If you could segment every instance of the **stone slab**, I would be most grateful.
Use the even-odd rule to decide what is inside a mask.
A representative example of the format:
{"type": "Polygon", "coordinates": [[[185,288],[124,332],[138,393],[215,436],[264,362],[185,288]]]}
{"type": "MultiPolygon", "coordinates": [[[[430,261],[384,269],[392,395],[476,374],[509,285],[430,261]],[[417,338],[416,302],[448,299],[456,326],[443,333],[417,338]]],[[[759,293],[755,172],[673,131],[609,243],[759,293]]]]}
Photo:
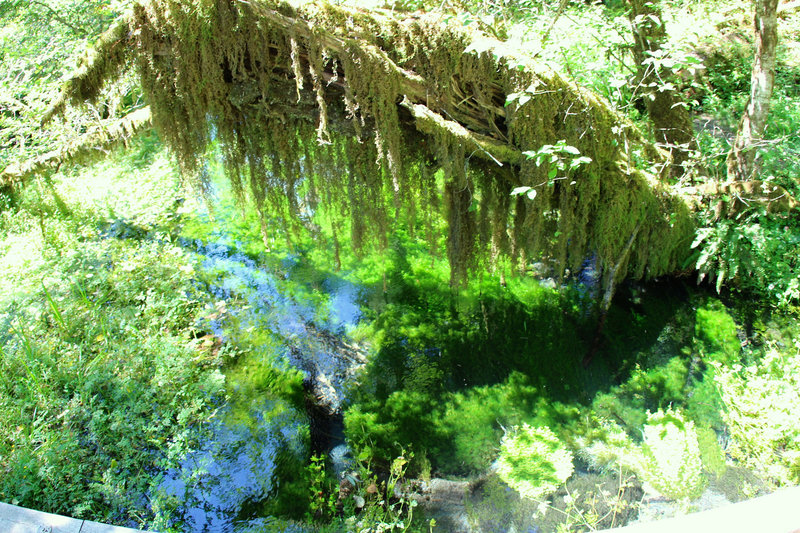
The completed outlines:
{"type": "Polygon", "coordinates": [[[147,533],[139,530],[87,521],[29,509],[5,503],[0,502],[0,533],[147,533]]]}
{"type": "Polygon", "coordinates": [[[83,525],[79,533],[148,533],[141,530],[104,524],[90,521],[84,521],[83,525]]]}
{"type": "Polygon", "coordinates": [[[714,532],[735,533],[800,533],[800,486],[782,489],[768,495],[709,510],[654,522],[633,524],[625,527],[606,530],[600,533],[710,533],[714,532]]]}
{"type": "Polygon", "coordinates": [[[80,533],[84,521],[57,515],[28,509],[0,502],[0,532],[5,533],[80,533]]]}

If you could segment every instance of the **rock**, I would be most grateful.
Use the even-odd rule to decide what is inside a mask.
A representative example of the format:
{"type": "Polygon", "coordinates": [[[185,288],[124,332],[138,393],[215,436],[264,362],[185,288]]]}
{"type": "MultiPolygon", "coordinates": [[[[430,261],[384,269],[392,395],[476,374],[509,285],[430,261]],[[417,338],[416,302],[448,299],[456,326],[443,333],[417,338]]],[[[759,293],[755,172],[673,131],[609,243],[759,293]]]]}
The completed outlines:
{"type": "Polygon", "coordinates": [[[344,473],[355,468],[355,462],[350,449],[346,444],[342,443],[335,446],[329,451],[329,458],[332,468],[337,479],[341,479],[343,477],[344,473]]]}
{"type": "Polygon", "coordinates": [[[556,281],[552,278],[547,278],[539,280],[539,283],[542,287],[554,290],[558,287],[557,286],[556,281]]]}
{"type": "Polygon", "coordinates": [[[420,509],[428,520],[432,518],[436,520],[436,531],[443,533],[472,533],[477,531],[472,528],[467,517],[466,506],[466,501],[471,490],[471,484],[466,481],[455,481],[435,478],[427,482],[421,481],[407,482],[408,495],[417,501],[420,509]]]}

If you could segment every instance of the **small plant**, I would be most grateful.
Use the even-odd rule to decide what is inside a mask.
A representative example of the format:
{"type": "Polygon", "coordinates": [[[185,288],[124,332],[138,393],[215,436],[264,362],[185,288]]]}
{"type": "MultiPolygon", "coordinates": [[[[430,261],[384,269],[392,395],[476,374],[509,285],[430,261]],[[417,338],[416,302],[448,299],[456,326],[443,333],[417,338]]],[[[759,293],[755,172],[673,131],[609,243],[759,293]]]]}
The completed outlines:
{"type": "Polygon", "coordinates": [[[782,350],[773,345],[768,347],[764,356],[757,364],[744,368],[738,365],[728,368],[716,363],[715,381],[720,390],[726,408],[723,412],[723,417],[730,430],[731,441],[728,450],[734,458],[742,462],[778,486],[797,483],[800,479],[800,422],[797,415],[797,407],[800,403],[800,341],[795,340],[794,346],[782,350]]]}
{"type": "Polygon", "coordinates": [[[705,489],[706,481],[702,474],[702,464],[697,435],[693,422],[686,420],[681,413],[670,408],[665,411],[660,410],[649,414],[647,422],[644,427],[642,449],[644,460],[644,474],[650,484],[664,496],[677,500],[692,500],[700,496],[705,489]]]}
{"type": "Polygon", "coordinates": [[[318,523],[326,523],[335,515],[336,511],[337,496],[330,478],[326,472],[324,456],[314,455],[310,459],[310,463],[306,466],[305,471],[309,484],[309,493],[310,499],[306,519],[318,523]]]}
{"type": "Polygon", "coordinates": [[[566,533],[577,530],[582,531],[586,528],[591,531],[616,527],[625,522],[625,517],[634,512],[637,504],[631,501],[629,493],[635,489],[635,477],[620,466],[616,473],[616,492],[607,488],[601,483],[597,484],[593,489],[580,492],[576,490],[571,491],[565,486],[566,493],[563,497],[564,509],[550,504],[550,508],[562,514],[565,520],[557,526],[557,533],[566,533]]]}
{"type": "MultiPolygon", "coordinates": [[[[512,190],[511,195],[515,196],[525,194],[531,200],[535,199],[537,193],[536,188],[542,186],[551,184],[558,180],[564,180],[568,178],[570,172],[585,164],[591,163],[592,159],[588,157],[580,155],[580,151],[574,146],[567,145],[564,140],[560,140],[554,145],[545,144],[536,151],[526,151],[522,154],[535,161],[536,166],[549,165],[548,174],[548,181],[534,186],[521,186],[512,190]],[[559,176],[560,171],[563,175],[559,176]]],[[[523,97],[520,97],[520,106],[523,102],[523,97]]],[[[524,97],[531,99],[526,93],[524,97]]]]}
{"type": "Polygon", "coordinates": [[[548,427],[532,427],[524,423],[521,427],[512,429],[502,438],[500,455],[498,459],[498,475],[511,487],[518,491],[523,497],[536,500],[544,498],[553,492],[573,474],[573,456],[548,427]]]}
{"type": "Polygon", "coordinates": [[[344,521],[350,531],[361,533],[405,532],[411,527],[414,509],[417,505],[417,501],[406,495],[402,490],[402,484],[409,461],[413,458],[413,452],[396,457],[389,468],[389,478],[385,481],[379,481],[377,476],[372,472],[369,464],[360,463],[359,467],[360,473],[359,478],[365,480],[352,499],[355,505],[354,515],[349,517],[344,521]]]}

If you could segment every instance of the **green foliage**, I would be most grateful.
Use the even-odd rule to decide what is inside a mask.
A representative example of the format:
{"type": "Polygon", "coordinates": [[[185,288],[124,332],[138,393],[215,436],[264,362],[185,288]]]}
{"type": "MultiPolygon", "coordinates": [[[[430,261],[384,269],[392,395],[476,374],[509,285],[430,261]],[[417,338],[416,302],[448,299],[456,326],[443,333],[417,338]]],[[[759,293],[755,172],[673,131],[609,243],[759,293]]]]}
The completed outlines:
{"type": "Polygon", "coordinates": [[[516,490],[525,498],[540,500],[553,492],[573,474],[573,457],[570,451],[566,449],[553,432],[547,427],[532,427],[527,424],[521,426],[510,429],[502,439],[498,461],[498,476],[510,486],[516,490]]]}
{"type": "Polygon", "coordinates": [[[641,473],[643,469],[643,459],[640,447],[634,442],[626,431],[616,422],[601,417],[591,411],[583,417],[580,423],[572,428],[572,446],[577,449],[578,457],[587,463],[592,470],[606,473],[621,472],[632,472],[641,473]]]}
{"type": "Polygon", "coordinates": [[[715,376],[726,410],[722,413],[731,435],[731,442],[728,451],[733,457],[752,468],[773,484],[782,485],[797,483],[800,478],[800,425],[797,415],[797,407],[800,403],[800,345],[795,341],[793,346],[780,349],[775,346],[768,346],[762,358],[753,365],[746,367],[739,365],[728,367],[717,364],[715,376]]]}
{"type": "MultiPolygon", "coordinates": [[[[316,146],[314,125],[296,125],[293,118],[286,134],[269,122],[266,149],[280,148],[286,155],[249,172],[292,177],[312,168],[313,178],[285,182],[267,194],[254,188],[253,203],[273,210],[228,221],[231,234],[242,235],[266,220],[275,257],[285,248],[274,241],[298,230],[285,222],[289,211],[299,206],[299,222],[337,246],[335,254],[303,237],[294,238],[305,247],[284,286],[326,311],[327,300],[294,276],[327,274],[335,263],[368,288],[363,303],[371,307],[357,333],[376,350],[345,417],[346,435],[362,461],[356,494],[337,517],[335,488],[320,458],[281,471],[281,494],[260,510],[300,517],[311,495],[310,514],[321,530],[408,530],[412,506],[397,489],[405,473],[470,474],[484,471],[499,455],[517,456],[515,484],[543,496],[543,468],[559,457],[565,472],[568,452],[552,433],[538,434],[533,426],[552,427],[593,469],[612,472],[634,470],[677,498],[697,490],[697,456],[711,475],[730,475],[713,429],[721,429],[722,388],[734,457],[779,484],[799,480],[797,425],[791,418],[798,388],[795,354],[777,349],[751,368],[702,368],[704,361],[734,362],[740,354],[735,322],[719,302],[703,304],[688,334],[669,321],[678,306],[616,305],[606,329],[605,359],[585,373],[579,363],[586,350],[581,301],[543,288],[533,279],[499,281],[528,261],[478,260],[475,272],[495,270],[457,291],[447,287],[449,274],[444,252],[445,221],[405,211],[397,219],[409,227],[390,236],[383,211],[396,215],[390,171],[377,174],[372,162],[392,154],[396,138],[385,137],[388,146],[316,146]],[[649,420],[647,411],[683,406],[697,424],[695,447],[690,422],[673,410],[649,420]],[[663,337],[675,340],[664,358],[642,356],[663,337]],[[317,196],[349,198],[326,213],[316,208],[317,196]],[[363,210],[374,226],[347,220],[347,214],[363,210]],[[360,246],[371,239],[378,250],[397,238],[385,255],[360,246]],[[620,384],[593,396],[613,376],[620,384]],[[409,446],[418,451],[417,458],[402,453],[409,446]],[[292,206],[290,200],[303,197],[307,204],[292,206]],[[345,165],[350,182],[338,180],[345,165]],[[645,446],[635,444],[645,427],[645,446]],[[503,427],[523,427],[504,436],[503,427]],[[688,344],[698,356],[689,362],[688,344]]],[[[118,522],[157,523],[170,505],[144,507],[140,498],[155,482],[151,472],[174,466],[204,438],[203,426],[223,397],[239,403],[261,394],[303,404],[302,376],[265,356],[278,341],[231,318],[225,324],[236,333],[236,346],[217,347],[197,325],[196,318],[217,311],[197,284],[215,280],[216,273],[201,273],[190,256],[172,243],[182,197],[169,164],[153,137],[115,161],[97,168],[94,180],[37,179],[30,187],[0,195],[0,478],[0,499],[88,518],[118,522]],[[234,359],[225,376],[238,390],[226,388],[219,368],[234,359]],[[106,194],[124,187],[127,195],[106,194]]],[[[0,77],[0,144],[5,146],[0,163],[47,149],[58,135],[39,130],[35,118],[53,97],[53,81],[75,66],[63,58],[84,46],[80,34],[97,34],[123,2],[61,2],[62,18],[82,31],[51,32],[54,21],[69,29],[45,3],[1,2],[0,54],[7,69],[0,77]]],[[[796,221],[753,209],[732,220],[720,219],[709,205],[695,244],[700,275],[787,308],[799,301],[796,221]]],[[[545,197],[535,186],[575,175],[590,197],[618,156],[634,162],[645,159],[638,151],[594,155],[583,123],[570,125],[580,136],[549,145],[528,122],[518,130],[531,174],[497,192],[472,172],[464,178],[476,193],[465,203],[448,207],[474,214],[513,194],[531,197],[551,211],[537,221],[554,229],[560,216],[590,220],[610,250],[622,229],[604,227],[590,212],[552,211],[571,196],[545,197]]],[[[636,88],[629,86],[628,22],[608,7],[571,5],[539,56],[595,88],[635,118],[636,88]],[[587,43],[574,37],[575,20],[585,21],[587,43]]],[[[796,72],[782,68],[762,167],[767,179],[797,193],[798,139],[796,72]]],[[[725,59],[705,58],[710,88],[702,96],[704,109],[736,123],[749,77],[749,60],[735,55],[725,59]]],[[[525,18],[543,34],[558,3],[483,3],[460,21],[514,38],[510,19],[525,18]]],[[[401,182],[400,197],[413,197],[419,211],[448,210],[432,200],[455,173],[421,167],[402,153],[418,183],[401,182]]],[[[508,86],[505,113],[524,112],[549,95],[528,80],[508,86]]],[[[102,98],[96,109],[102,117],[130,107],[134,96],[123,88],[102,98]]],[[[627,197],[601,195],[598,204],[615,206],[608,225],[654,212],[631,213],[627,197]]],[[[681,69],[693,63],[679,42],[647,63],[681,69]]],[[[502,237],[516,230],[516,207],[485,223],[484,233],[502,237]]],[[[725,142],[709,138],[701,143],[710,167],[723,177],[725,142]]],[[[383,92],[361,87],[362,111],[382,121],[383,92]]],[[[576,527],[595,526],[593,502],[565,507],[576,527]]],[[[548,254],[586,237],[566,232],[544,243],[548,254]]],[[[489,505],[509,503],[508,488],[493,477],[489,505]]],[[[261,238],[236,244],[248,256],[264,258],[261,238]]],[[[194,222],[185,234],[205,238],[209,226],[194,222]]],[[[457,57],[460,43],[430,48],[457,57]]],[[[442,157],[457,169],[465,159],[456,152],[442,157]]],[[[310,58],[316,44],[310,39],[299,47],[310,58]]],[[[572,108],[548,124],[568,124],[572,108]]],[[[477,80],[487,58],[475,53],[477,80]]],[[[237,148],[249,153],[264,149],[255,143],[237,148]]],[[[181,31],[198,32],[190,16],[181,31]]],[[[177,123],[178,136],[198,132],[177,123]]],[[[236,145],[223,159],[236,165],[236,145]]],[[[202,122],[213,106],[199,106],[202,122]]],[[[452,70],[435,74],[450,83],[452,70]]],[[[536,232],[513,237],[528,243],[536,232]]],[[[414,2],[398,2],[398,8],[418,7],[414,2]]],[[[610,131],[601,119],[597,131],[610,131]]],[[[233,416],[251,416],[246,408],[233,416]]]]}
{"type": "MultiPolygon", "coordinates": [[[[457,392],[434,395],[422,391],[402,390],[393,392],[381,406],[378,402],[358,403],[345,412],[345,426],[348,439],[364,459],[374,459],[385,464],[404,446],[427,452],[431,469],[442,472],[462,475],[482,472],[497,458],[497,444],[503,433],[503,428],[527,422],[539,425],[562,425],[577,416],[577,408],[547,399],[523,374],[514,372],[505,382],[489,386],[475,387],[457,392]]],[[[415,472],[423,466],[412,462],[410,466],[415,472]]]]}
{"type": "Polygon", "coordinates": [[[699,451],[704,468],[707,472],[716,478],[723,476],[727,470],[727,466],[725,458],[725,453],[720,444],[716,433],[712,428],[700,426],[696,428],[699,451]]]}
{"type": "Polygon", "coordinates": [[[727,279],[733,287],[761,298],[771,304],[781,307],[791,306],[800,299],[800,265],[795,249],[800,240],[800,227],[795,222],[783,220],[768,216],[755,209],[734,220],[724,219],[713,221],[710,213],[704,214],[705,222],[697,232],[692,248],[696,249],[694,260],[701,280],[707,277],[715,282],[718,292],[727,279]]]}
{"type": "Polygon", "coordinates": [[[706,366],[703,371],[692,376],[687,389],[687,398],[685,404],[686,411],[692,419],[715,430],[724,430],[725,425],[721,414],[724,408],[720,393],[714,379],[715,370],[713,366],[706,366]]]}
{"type": "Polygon", "coordinates": [[[309,485],[309,501],[306,519],[309,522],[320,522],[324,523],[328,522],[335,516],[337,495],[334,489],[335,485],[326,472],[325,461],[324,457],[313,455],[305,470],[305,474],[308,479],[309,485]]]}
{"type": "Polygon", "coordinates": [[[0,368],[0,467],[5,473],[0,479],[0,498],[32,508],[117,523],[145,523],[154,518],[138,502],[158,482],[151,472],[173,467],[203,434],[197,430],[211,417],[224,392],[224,379],[218,370],[221,355],[201,347],[194,339],[194,321],[203,310],[204,299],[184,270],[192,261],[181,250],[169,245],[146,243],[133,246],[113,240],[84,244],[80,251],[49,265],[48,272],[26,272],[47,282],[29,294],[6,295],[0,314],[6,333],[2,336],[0,368]]]}
{"type": "Polygon", "coordinates": [[[704,62],[706,69],[705,80],[709,87],[708,98],[720,102],[708,102],[713,105],[722,105],[734,103],[741,107],[746,100],[750,87],[750,80],[752,68],[752,50],[749,46],[739,43],[732,43],[730,47],[725,48],[713,47],[704,62]]]}
{"type": "Polygon", "coordinates": [[[694,423],[685,419],[681,412],[670,409],[648,414],[648,420],[644,427],[642,449],[646,479],[657,490],[663,495],[676,500],[692,500],[700,496],[706,487],[706,480],[702,474],[702,462],[694,423]]]}
{"type": "Polygon", "coordinates": [[[672,357],[666,364],[646,370],[641,368],[634,369],[629,379],[621,385],[614,387],[607,393],[598,394],[592,404],[593,410],[600,416],[607,419],[619,421],[629,433],[633,433],[645,423],[648,417],[647,412],[666,408],[672,404],[681,405],[685,399],[685,389],[687,382],[688,362],[683,357],[672,357]]]}
{"type": "Polygon", "coordinates": [[[402,492],[406,471],[409,461],[413,459],[413,454],[409,453],[397,457],[392,460],[388,470],[388,478],[384,481],[379,481],[376,475],[370,471],[368,464],[360,466],[361,476],[366,482],[361,484],[361,490],[359,495],[361,506],[358,515],[346,518],[345,523],[350,527],[355,527],[358,531],[377,532],[408,531],[414,524],[414,510],[418,502],[402,492]]]}
{"type": "MultiPolygon", "coordinates": [[[[569,178],[569,173],[583,165],[591,163],[591,158],[580,156],[580,151],[573,146],[568,145],[562,140],[553,145],[546,144],[535,151],[524,151],[523,155],[534,160],[536,166],[540,167],[544,165],[548,168],[547,179],[544,183],[534,186],[523,186],[514,188],[511,192],[512,197],[525,194],[530,200],[534,200],[537,194],[536,187],[554,185],[557,180],[565,180],[569,178]],[[563,176],[558,176],[559,171],[564,172],[563,176]]],[[[522,103],[523,96],[518,99],[522,103]]],[[[570,186],[577,182],[571,181],[570,186]]]]}
{"type": "Polygon", "coordinates": [[[4,0],[0,5],[0,55],[3,66],[0,76],[0,144],[5,148],[0,154],[0,170],[14,160],[23,160],[43,152],[60,148],[65,140],[78,134],[98,116],[104,117],[131,106],[133,96],[127,93],[127,83],[118,91],[109,91],[95,109],[97,114],[92,118],[80,117],[78,113],[70,113],[72,123],[68,125],[53,125],[45,130],[38,121],[44,111],[56,97],[63,78],[76,68],[76,56],[86,51],[87,42],[97,38],[130,2],[126,0],[72,0],[31,2],[16,0],[4,0]]]}
{"type": "Polygon", "coordinates": [[[740,348],[740,342],[737,335],[737,330],[735,322],[722,303],[716,299],[710,299],[696,311],[695,331],[696,349],[706,358],[710,361],[718,361],[724,363],[731,363],[738,359],[740,348]]]}
{"type": "Polygon", "coordinates": [[[16,193],[17,203],[0,217],[2,261],[0,284],[0,466],[0,499],[32,508],[113,523],[148,525],[163,518],[169,506],[147,505],[142,500],[159,485],[158,473],[176,467],[206,436],[204,427],[226,394],[221,368],[228,351],[204,340],[197,326],[210,301],[197,282],[194,258],[167,237],[174,226],[178,187],[163,158],[152,157],[152,140],[141,143],[126,156],[74,176],[59,174],[48,180],[37,180],[16,193]],[[129,186],[130,196],[119,195],[119,190],[129,186]]]}

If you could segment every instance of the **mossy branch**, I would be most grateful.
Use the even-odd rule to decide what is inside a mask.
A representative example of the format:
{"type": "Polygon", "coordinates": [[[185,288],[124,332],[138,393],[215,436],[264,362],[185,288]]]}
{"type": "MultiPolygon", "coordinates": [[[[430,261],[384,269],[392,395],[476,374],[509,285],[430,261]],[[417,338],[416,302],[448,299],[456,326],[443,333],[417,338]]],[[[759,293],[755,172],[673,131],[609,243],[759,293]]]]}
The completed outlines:
{"type": "Polygon", "coordinates": [[[106,156],[111,149],[121,144],[125,145],[131,138],[143,129],[150,127],[151,123],[150,107],[144,107],[120,118],[105,120],[93,127],[86,133],[70,141],[64,141],[61,148],[41,155],[23,162],[14,163],[6,167],[0,174],[0,187],[8,187],[23,182],[30,176],[56,170],[64,163],[85,163],[97,160],[106,156]]]}
{"type": "Polygon", "coordinates": [[[41,119],[41,124],[45,125],[57,114],[61,114],[68,103],[75,105],[96,99],[106,82],[114,80],[121,72],[130,52],[129,45],[129,35],[131,22],[127,16],[122,16],[99,39],[94,48],[84,59],[81,68],[66,83],[57,99],[44,114],[41,119]]]}
{"type": "MultiPolygon", "coordinates": [[[[386,247],[393,221],[433,228],[432,216],[443,216],[448,224],[448,254],[455,277],[463,277],[471,266],[506,255],[522,267],[534,258],[552,257],[560,270],[578,270],[588,256],[596,255],[602,266],[619,259],[636,224],[641,224],[626,264],[628,277],[656,276],[679,268],[688,254],[694,225],[683,199],[642,168],[667,166],[669,160],[600,97],[565,80],[543,65],[502,50],[501,44],[432,15],[416,14],[400,19],[381,11],[365,11],[322,3],[307,3],[298,9],[278,0],[210,0],[198,4],[159,0],[141,0],[101,40],[95,54],[67,85],[47,118],[68,104],[95,98],[104,84],[113,82],[129,64],[135,66],[156,127],[190,180],[213,138],[221,146],[225,169],[239,195],[248,187],[264,232],[279,231],[288,239],[322,205],[337,228],[349,228],[354,248],[371,243],[386,247]],[[561,141],[592,161],[554,180],[548,163],[538,166],[523,154],[561,141]],[[536,186],[537,198],[511,198],[512,187],[536,186]],[[433,177],[438,168],[444,172],[444,184],[433,177]],[[469,45],[480,38],[482,52],[469,45]]],[[[427,230],[433,244],[438,236],[427,230]]]]}
{"type": "Polygon", "coordinates": [[[501,143],[490,137],[472,132],[458,122],[447,120],[432,111],[422,104],[413,104],[407,97],[399,104],[404,108],[410,111],[415,120],[415,125],[418,131],[427,135],[438,136],[444,134],[451,136],[454,142],[462,142],[468,150],[470,146],[474,147],[473,153],[477,156],[493,162],[500,166],[504,163],[520,164],[525,158],[520,151],[505,143],[501,143]]]}

